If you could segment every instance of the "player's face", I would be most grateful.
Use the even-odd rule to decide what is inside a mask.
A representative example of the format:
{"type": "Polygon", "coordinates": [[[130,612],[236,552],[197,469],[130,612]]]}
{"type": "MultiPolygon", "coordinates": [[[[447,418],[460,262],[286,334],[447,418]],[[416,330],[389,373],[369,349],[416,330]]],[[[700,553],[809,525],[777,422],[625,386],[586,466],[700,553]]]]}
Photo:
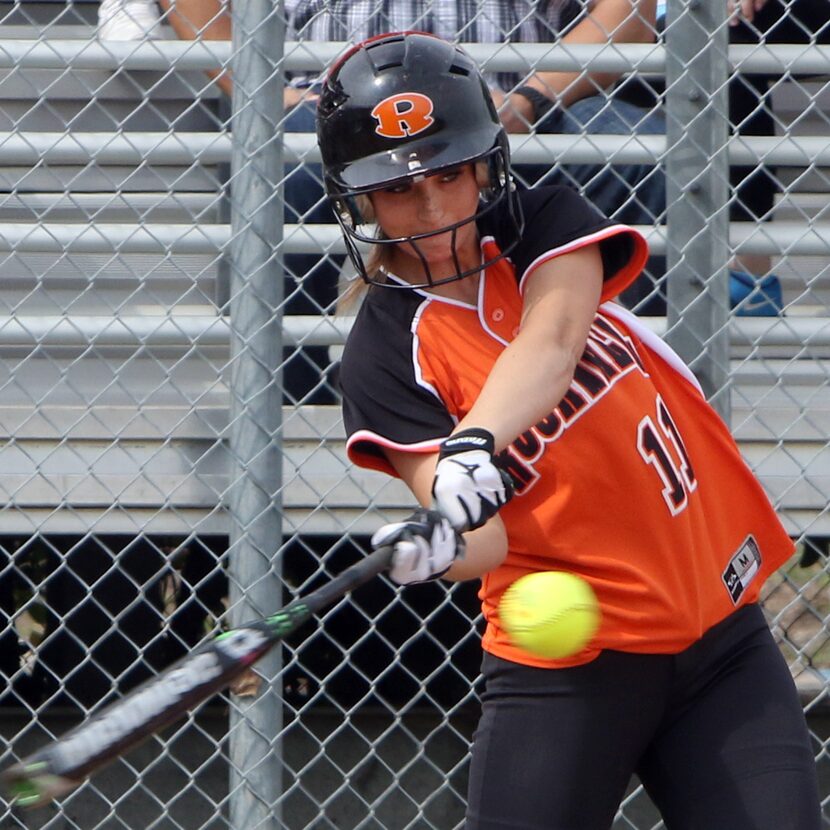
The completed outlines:
{"type": "Polygon", "coordinates": [[[388,238],[392,239],[434,232],[442,228],[464,222],[455,232],[449,231],[413,241],[397,245],[392,256],[392,271],[403,278],[410,276],[419,281],[423,278],[423,260],[427,261],[433,280],[456,274],[459,264],[464,271],[478,264],[481,256],[475,222],[469,221],[476,213],[479,200],[479,190],[473,165],[466,165],[422,178],[414,179],[371,194],[376,220],[388,238]]]}

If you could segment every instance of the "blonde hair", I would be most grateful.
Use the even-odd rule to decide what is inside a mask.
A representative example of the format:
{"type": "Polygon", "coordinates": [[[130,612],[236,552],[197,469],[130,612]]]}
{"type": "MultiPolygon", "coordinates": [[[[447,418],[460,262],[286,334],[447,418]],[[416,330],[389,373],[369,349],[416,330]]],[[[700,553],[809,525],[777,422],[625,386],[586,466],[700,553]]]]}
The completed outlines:
{"type": "MultiPolygon", "coordinates": [[[[341,278],[339,289],[339,294],[336,307],[336,314],[355,314],[370,286],[360,275],[355,274],[348,278],[341,278]]],[[[368,255],[366,262],[366,270],[368,278],[379,281],[378,276],[384,273],[384,267],[391,258],[391,251],[388,246],[374,245],[368,255]]]]}
{"type": "MultiPolygon", "coordinates": [[[[340,287],[336,310],[337,314],[355,313],[370,286],[359,274],[355,274],[350,278],[341,278],[340,287]]],[[[373,245],[370,250],[365,262],[366,273],[368,278],[374,280],[384,273],[386,267],[390,265],[392,252],[390,245],[373,245]]],[[[374,209],[370,197],[366,194],[360,194],[355,197],[357,211],[365,223],[371,223],[375,218],[374,209]]]]}

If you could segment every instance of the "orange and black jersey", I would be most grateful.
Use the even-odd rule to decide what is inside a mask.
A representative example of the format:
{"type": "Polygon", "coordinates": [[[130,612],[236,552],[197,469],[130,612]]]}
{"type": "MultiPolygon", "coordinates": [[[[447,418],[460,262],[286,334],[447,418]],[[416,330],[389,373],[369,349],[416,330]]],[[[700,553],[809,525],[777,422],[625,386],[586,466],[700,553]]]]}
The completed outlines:
{"type": "MultiPolygon", "coordinates": [[[[644,240],[628,227],[608,221],[574,191],[564,187],[547,187],[519,193],[526,228],[509,261],[499,261],[482,275],[479,308],[443,298],[439,299],[447,308],[430,307],[437,296],[424,291],[371,286],[356,319],[344,351],[340,373],[346,431],[351,438],[350,450],[358,463],[393,473],[382,452],[382,443],[414,449],[424,441],[431,451],[452,429],[459,412],[431,382],[430,363],[443,362],[445,375],[461,381],[469,375],[477,375],[479,387],[493,363],[477,351],[478,341],[467,337],[471,328],[485,333],[488,351],[498,353],[513,336],[513,327],[507,327],[500,297],[505,290],[514,300],[529,274],[544,261],[595,242],[600,243],[605,273],[604,296],[615,296],[640,273],[648,252],[644,240]],[[386,439],[382,442],[360,440],[362,430],[386,439]]],[[[505,245],[500,228],[511,226],[497,214],[488,214],[479,226],[483,261],[492,260],[505,245]]]]}
{"type": "MultiPolygon", "coordinates": [[[[572,190],[550,188],[523,194],[527,230],[510,259],[497,262],[481,275],[478,302],[473,305],[406,288],[373,288],[359,311],[343,357],[341,376],[349,454],[354,463],[394,474],[383,453],[386,447],[408,452],[432,452],[472,406],[496,359],[516,334],[521,319],[523,283],[539,262],[599,241],[606,270],[602,301],[568,393],[551,413],[517,437],[501,458],[517,483],[517,495],[500,513],[507,527],[509,552],[503,565],[483,577],[480,595],[487,626],[482,647],[501,657],[530,665],[555,666],[587,662],[604,649],[649,653],[675,653],[684,649],[738,606],[756,600],[764,579],[792,553],[792,545],[758,482],[743,461],[725,425],[705,401],[692,375],[672,351],[629,313],[608,301],[638,276],[647,252],[644,240],[631,229],[602,219],[572,190]],[[569,660],[545,662],[511,645],[499,623],[498,603],[508,584],[529,571],[560,569],[575,572],[590,581],[601,603],[604,621],[589,649],[569,660]]],[[[491,259],[498,247],[498,229],[480,227],[484,256],[491,259]]]]}

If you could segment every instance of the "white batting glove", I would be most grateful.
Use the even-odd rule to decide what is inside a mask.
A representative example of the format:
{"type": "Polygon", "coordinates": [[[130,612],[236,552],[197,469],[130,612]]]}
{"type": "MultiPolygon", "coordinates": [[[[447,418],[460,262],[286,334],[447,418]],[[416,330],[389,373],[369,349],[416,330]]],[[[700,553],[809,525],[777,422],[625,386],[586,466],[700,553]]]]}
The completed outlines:
{"type": "Polygon", "coordinates": [[[442,442],[432,487],[433,504],[440,513],[447,517],[453,526],[460,532],[481,527],[505,504],[512,498],[514,490],[512,481],[506,471],[498,467],[494,459],[494,437],[489,431],[479,428],[469,428],[454,434],[442,442]]]}
{"type": "Polygon", "coordinates": [[[392,580],[400,585],[422,582],[437,578],[444,574],[456,559],[464,557],[465,541],[446,519],[434,510],[418,509],[406,521],[384,525],[375,532],[371,540],[372,547],[376,548],[387,545],[394,545],[394,550],[389,575],[392,580]]]}

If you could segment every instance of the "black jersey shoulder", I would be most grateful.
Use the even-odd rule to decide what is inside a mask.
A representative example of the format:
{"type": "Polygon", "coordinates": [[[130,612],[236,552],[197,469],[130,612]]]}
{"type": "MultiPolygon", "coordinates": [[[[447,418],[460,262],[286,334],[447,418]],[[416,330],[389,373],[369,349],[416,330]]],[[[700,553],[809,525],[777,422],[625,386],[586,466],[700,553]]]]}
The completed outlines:
{"type": "MultiPolygon", "coordinates": [[[[584,239],[599,237],[606,279],[610,279],[628,263],[634,254],[634,245],[630,233],[613,234],[602,239],[602,232],[619,224],[607,218],[575,190],[562,184],[518,191],[518,199],[524,218],[524,230],[520,241],[510,254],[519,281],[529,266],[541,256],[584,239]]],[[[492,217],[485,217],[480,226],[481,233],[493,237],[500,249],[507,244],[510,225],[504,219],[504,214],[498,210],[492,217]]]]}
{"type": "Polygon", "coordinates": [[[340,381],[343,403],[344,426],[349,437],[359,430],[367,430],[401,446],[443,437],[451,431],[453,422],[446,408],[435,392],[421,382],[417,369],[413,327],[416,316],[424,303],[430,302],[422,294],[410,289],[372,286],[357,315],[345,346],[340,369],[340,381]]]}

